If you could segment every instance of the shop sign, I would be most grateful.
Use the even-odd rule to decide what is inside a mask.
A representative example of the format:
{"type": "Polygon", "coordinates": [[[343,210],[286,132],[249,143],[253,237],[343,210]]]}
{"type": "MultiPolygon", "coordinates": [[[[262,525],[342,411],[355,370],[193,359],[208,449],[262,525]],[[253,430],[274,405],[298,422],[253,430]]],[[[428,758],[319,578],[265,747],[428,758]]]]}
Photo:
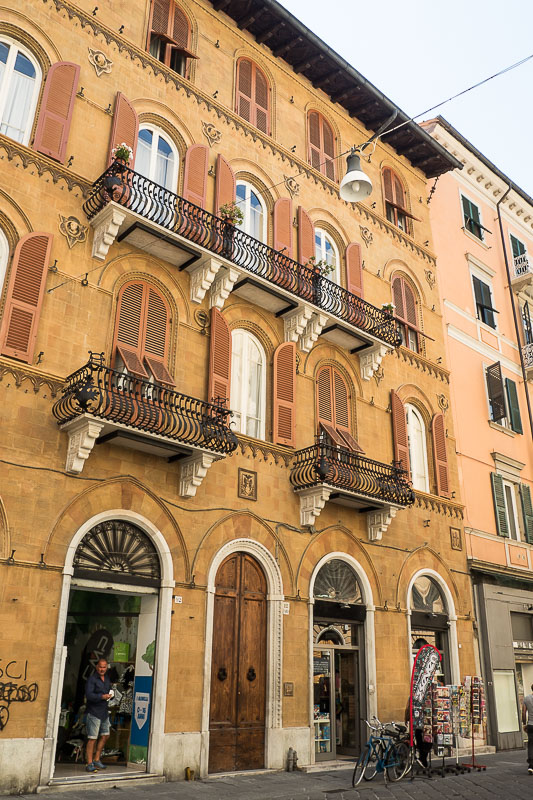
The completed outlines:
{"type": "Polygon", "coordinates": [[[322,675],[329,676],[330,665],[330,661],[329,656],[325,657],[315,657],[313,661],[314,675],[322,675]]]}
{"type": "Polygon", "coordinates": [[[513,641],[513,647],[516,649],[520,649],[533,650],[533,641],[513,641]]]}

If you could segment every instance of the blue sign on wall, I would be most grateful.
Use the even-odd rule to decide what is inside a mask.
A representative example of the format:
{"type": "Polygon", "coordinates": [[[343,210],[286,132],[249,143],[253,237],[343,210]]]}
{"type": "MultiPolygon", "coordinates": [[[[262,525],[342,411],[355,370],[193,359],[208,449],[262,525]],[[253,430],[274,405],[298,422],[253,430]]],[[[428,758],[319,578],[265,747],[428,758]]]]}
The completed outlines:
{"type": "Polygon", "coordinates": [[[149,738],[151,707],[152,685],[153,680],[151,676],[140,676],[135,678],[133,692],[133,708],[131,734],[130,741],[132,745],[147,747],[149,738]]]}

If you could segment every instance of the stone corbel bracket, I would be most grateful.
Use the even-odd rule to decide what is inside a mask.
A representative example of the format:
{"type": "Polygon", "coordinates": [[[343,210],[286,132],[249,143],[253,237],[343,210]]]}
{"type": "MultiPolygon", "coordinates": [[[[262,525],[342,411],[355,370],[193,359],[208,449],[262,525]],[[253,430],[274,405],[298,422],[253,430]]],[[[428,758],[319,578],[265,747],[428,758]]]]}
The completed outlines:
{"type": "Polygon", "coordinates": [[[377,344],[360,352],[359,356],[360,360],[360,368],[362,380],[370,380],[381,364],[382,360],[387,353],[391,352],[391,348],[384,344],[377,344]]]}
{"type": "Polygon", "coordinates": [[[283,316],[284,326],[284,336],[285,342],[291,342],[298,343],[299,339],[304,333],[313,314],[313,310],[309,307],[305,306],[301,306],[283,316]]]}
{"type": "Polygon", "coordinates": [[[205,296],[206,292],[210,289],[217,274],[223,263],[212,257],[207,257],[200,262],[194,264],[187,268],[190,275],[190,298],[192,303],[201,303],[205,296]]]}
{"type": "Polygon", "coordinates": [[[66,463],[66,471],[70,473],[77,474],[81,473],[85,464],[104,425],[104,424],[96,420],[85,417],[78,417],[60,426],[61,430],[67,432],[69,436],[66,463]]]}
{"type": "Polygon", "coordinates": [[[218,271],[212,283],[210,290],[210,295],[209,304],[210,308],[216,308],[221,311],[223,309],[225,302],[232,290],[240,274],[238,270],[229,267],[218,271]]]}
{"type": "Polygon", "coordinates": [[[214,461],[220,460],[221,456],[209,453],[202,452],[198,452],[180,461],[180,468],[179,491],[180,496],[185,498],[194,497],[198,488],[206,475],[209,468],[214,461]]]}
{"type": "Polygon", "coordinates": [[[332,491],[331,487],[323,486],[317,486],[298,492],[300,499],[300,524],[303,526],[312,526],[320,514],[329,498],[332,491]]]}
{"type": "Polygon", "coordinates": [[[300,350],[306,353],[310,352],[315,342],[316,342],[328,320],[326,315],[319,313],[314,313],[308,322],[304,332],[300,337],[300,350]]]}
{"type": "Polygon", "coordinates": [[[90,221],[94,231],[92,256],[100,260],[104,260],[107,256],[109,249],[114,242],[121,226],[126,217],[126,212],[114,205],[108,204],[90,221]]]}
{"type": "Polygon", "coordinates": [[[368,512],[366,516],[367,518],[367,532],[369,541],[377,541],[381,540],[383,535],[387,530],[397,513],[398,509],[392,506],[387,506],[379,510],[368,512]]]}

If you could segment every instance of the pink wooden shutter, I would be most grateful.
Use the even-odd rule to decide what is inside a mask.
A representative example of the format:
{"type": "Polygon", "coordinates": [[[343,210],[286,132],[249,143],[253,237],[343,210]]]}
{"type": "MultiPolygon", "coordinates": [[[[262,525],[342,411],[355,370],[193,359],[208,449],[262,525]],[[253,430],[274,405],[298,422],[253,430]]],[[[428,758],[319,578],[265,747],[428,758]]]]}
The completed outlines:
{"type": "Polygon", "coordinates": [[[135,157],[137,145],[139,125],[138,117],[137,113],[128,99],[121,92],[117,92],[111,133],[110,138],[108,157],[108,166],[112,163],[113,159],[112,152],[115,146],[124,143],[133,149],[133,157],[129,164],[130,168],[134,168],[135,157]]]}
{"type": "Polygon", "coordinates": [[[383,172],[383,179],[385,200],[390,203],[394,203],[393,187],[392,178],[392,173],[390,169],[386,168],[383,172]]]}
{"type": "Polygon", "coordinates": [[[309,163],[316,169],[320,171],[320,167],[322,159],[321,141],[320,132],[320,118],[318,112],[313,111],[308,114],[309,158],[309,163]]]}
{"type": "Polygon", "coordinates": [[[313,223],[307,212],[300,206],[298,209],[298,255],[300,263],[304,265],[308,263],[311,258],[315,256],[315,236],[313,223]]]}
{"type": "Polygon", "coordinates": [[[252,106],[252,62],[247,59],[240,59],[237,66],[237,80],[236,103],[236,110],[237,114],[247,121],[251,122],[252,106]]]}
{"type": "Polygon", "coordinates": [[[269,121],[269,86],[266,78],[260,70],[254,65],[255,86],[254,91],[255,106],[254,110],[255,124],[258,129],[266,134],[270,134],[269,121]]]}
{"type": "Polygon", "coordinates": [[[117,313],[113,346],[113,364],[115,364],[118,353],[128,373],[147,379],[149,376],[143,364],[142,341],[143,336],[142,332],[146,309],[146,299],[147,285],[143,282],[133,282],[125,285],[120,292],[117,305],[117,313]]]}
{"type": "Polygon", "coordinates": [[[328,122],[323,118],[321,119],[322,127],[323,150],[322,165],[321,170],[326,176],[332,180],[335,180],[335,140],[333,131],[328,122]]]}
{"type": "Polygon", "coordinates": [[[212,403],[215,399],[226,400],[229,404],[230,392],[231,350],[231,332],[228,324],[221,312],[215,308],[211,308],[211,336],[208,393],[208,401],[212,403]]]}
{"type": "Polygon", "coordinates": [[[363,297],[363,277],[362,270],[361,247],[359,243],[353,242],[348,245],[346,251],[347,288],[349,292],[361,298],[363,297]]]}
{"type": "Polygon", "coordinates": [[[435,471],[437,487],[437,492],[441,497],[450,498],[449,475],[446,447],[446,439],[443,413],[439,413],[434,415],[432,422],[433,450],[435,471]]]}
{"type": "Polygon", "coordinates": [[[279,198],[274,205],[273,217],[274,237],[274,249],[278,251],[282,251],[284,255],[292,258],[292,202],[290,198],[279,198]]]}
{"type": "Polygon", "coordinates": [[[403,291],[403,280],[399,277],[393,278],[392,287],[393,301],[395,308],[395,316],[402,320],[405,320],[405,305],[403,291]]]}
{"type": "Polygon", "coordinates": [[[228,161],[220,154],[218,153],[216,167],[216,180],[215,193],[216,197],[215,204],[215,214],[218,215],[221,206],[235,201],[236,197],[236,182],[234,173],[228,161]]]}
{"type": "Polygon", "coordinates": [[[46,233],[32,233],[24,236],[18,243],[15,250],[7,291],[2,327],[0,329],[0,353],[30,363],[32,362],[39,319],[43,300],[45,283],[53,236],[46,233]]]}
{"type": "Polygon", "coordinates": [[[57,160],[61,163],[65,161],[66,150],[80,70],[80,66],[70,62],[57,62],[50,67],[46,80],[41,107],[34,142],[34,149],[57,160]]]}
{"type": "Polygon", "coordinates": [[[167,369],[165,362],[168,356],[168,344],[170,320],[170,315],[168,307],[162,296],[152,287],[148,286],[143,331],[143,353],[144,361],[148,366],[157,382],[173,385],[174,381],[167,369]]]}
{"type": "Polygon", "coordinates": [[[151,12],[151,22],[150,27],[153,32],[157,34],[162,34],[165,36],[169,36],[170,21],[170,0],[153,0],[151,12]]]}
{"type": "Polygon", "coordinates": [[[401,463],[401,467],[410,472],[409,451],[406,414],[404,406],[399,396],[392,389],[391,394],[392,420],[394,444],[394,459],[401,463]]]}
{"type": "Polygon", "coordinates": [[[206,145],[198,144],[194,144],[188,148],[185,157],[184,180],[184,186],[183,195],[185,199],[198,206],[205,209],[207,188],[208,159],[209,149],[206,145]]]}
{"type": "Polygon", "coordinates": [[[296,347],[294,343],[283,343],[275,350],[273,366],[273,443],[294,446],[295,426],[295,393],[296,371],[296,347]]]}

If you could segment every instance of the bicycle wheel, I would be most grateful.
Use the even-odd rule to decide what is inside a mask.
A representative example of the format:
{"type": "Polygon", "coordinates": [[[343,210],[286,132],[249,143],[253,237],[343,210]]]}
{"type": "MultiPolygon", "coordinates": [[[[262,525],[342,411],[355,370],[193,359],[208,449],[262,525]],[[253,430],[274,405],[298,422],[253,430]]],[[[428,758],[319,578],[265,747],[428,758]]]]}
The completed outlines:
{"type": "Polygon", "coordinates": [[[353,774],[352,779],[352,786],[355,787],[361,782],[371,751],[370,745],[367,744],[361,752],[359,756],[355,765],[353,774]]]}
{"type": "Polygon", "coordinates": [[[388,749],[385,756],[385,767],[387,779],[392,782],[399,781],[409,771],[411,750],[405,742],[399,742],[397,743],[392,743],[388,749]]]}
{"type": "Polygon", "coordinates": [[[383,746],[381,742],[376,742],[373,746],[363,773],[363,777],[367,782],[374,778],[378,771],[382,771],[383,767],[379,768],[383,758],[383,746]]]}

